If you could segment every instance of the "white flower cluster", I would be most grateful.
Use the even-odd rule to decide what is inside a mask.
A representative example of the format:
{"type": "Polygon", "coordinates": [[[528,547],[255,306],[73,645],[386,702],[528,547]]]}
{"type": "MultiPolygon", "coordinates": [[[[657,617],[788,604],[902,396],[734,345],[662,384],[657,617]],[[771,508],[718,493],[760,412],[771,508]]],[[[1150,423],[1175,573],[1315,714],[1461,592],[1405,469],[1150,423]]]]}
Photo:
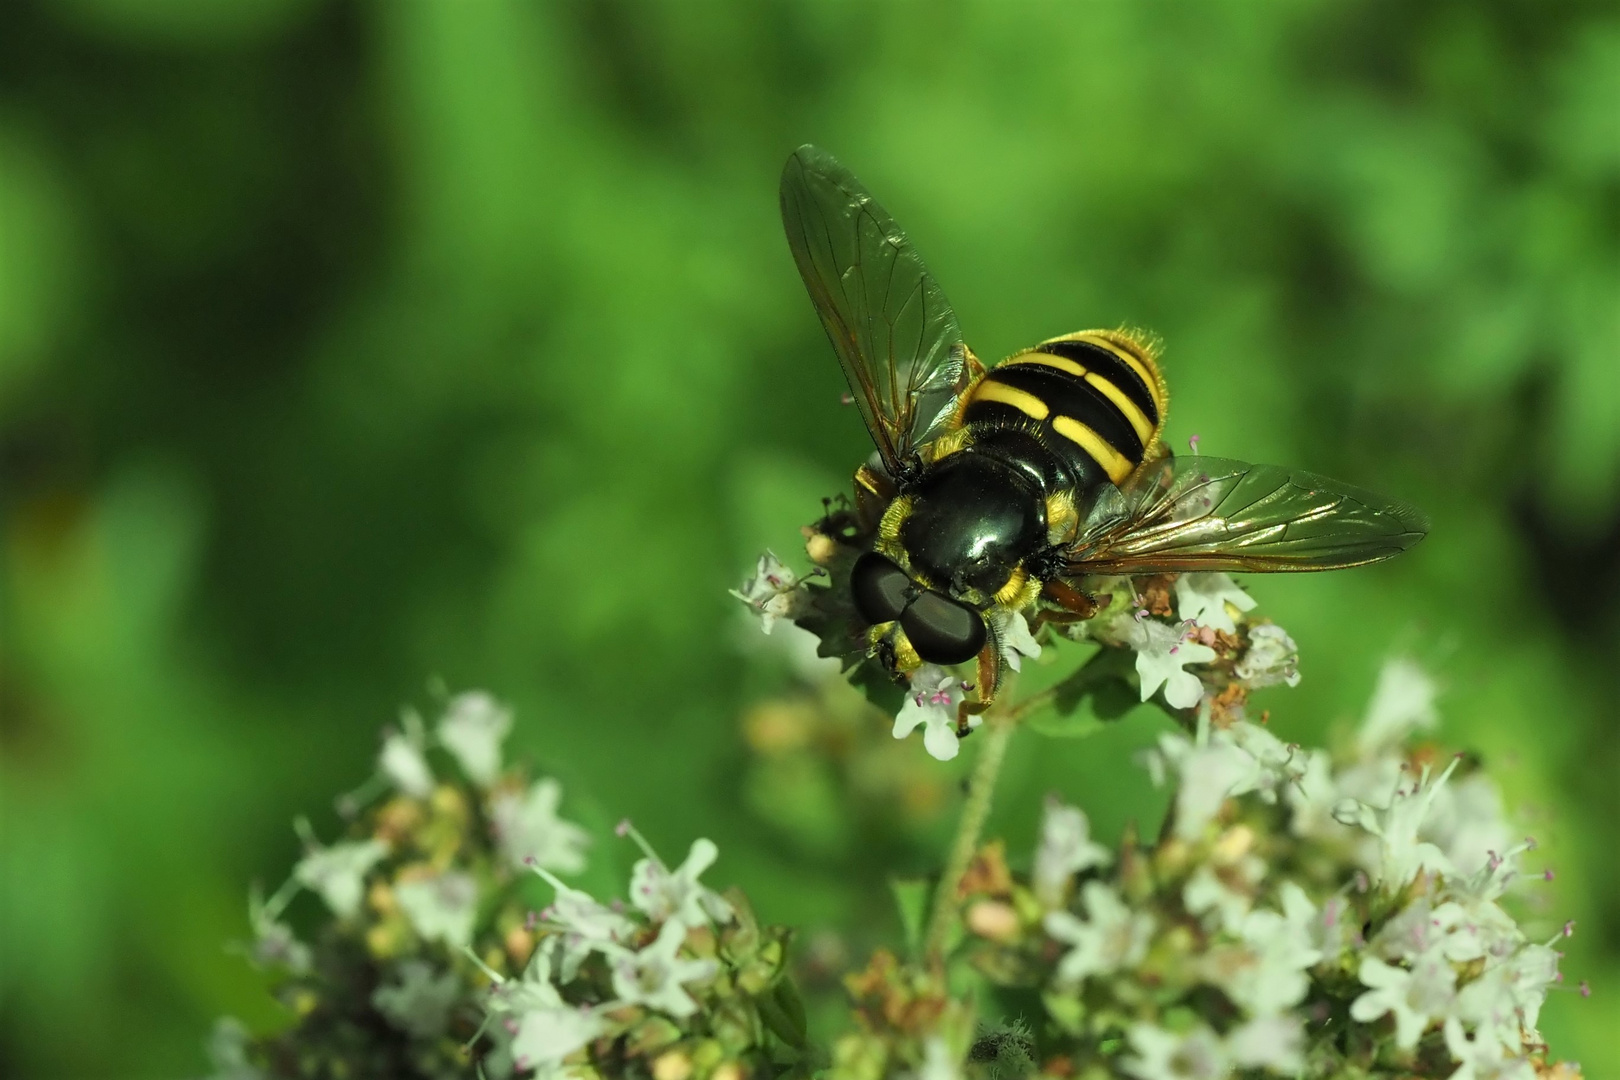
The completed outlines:
{"type": "MultiPolygon", "coordinates": [[[[1104,605],[1099,616],[1070,625],[1065,632],[1072,637],[1134,652],[1141,700],[1146,702],[1162,691],[1164,700],[1172,709],[1191,710],[1226,686],[1235,686],[1243,692],[1280,684],[1294,687],[1299,681],[1297,646],[1287,633],[1273,624],[1252,622],[1246,617],[1257,603],[1225,573],[1213,572],[1154,578],[1158,595],[1151,601],[1136,593],[1133,578],[1097,576],[1086,583],[1104,605]]],[[[958,707],[973,687],[954,670],[926,662],[909,674],[909,689],[892,731],[897,739],[922,728],[925,751],[938,760],[950,760],[958,754],[958,707]]],[[[760,557],[754,575],[732,594],[760,616],[762,628],[768,635],[779,620],[794,620],[814,606],[801,578],[769,551],[760,557]]],[[[1026,659],[1038,658],[1043,651],[1026,612],[993,607],[988,616],[989,632],[1005,668],[1018,673],[1026,659]]],[[[842,645],[864,658],[865,641],[842,645]]]]}
{"type": "MultiPolygon", "coordinates": [[[[378,761],[378,780],[412,803],[427,805],[439,784],[426,755],[433,742],[445,749],[481,793],[495,839],[509,869],[522,870],[535,866],[567,874],[583,870],[588,835],[583,828],[557,815],[562,793],[557,781],[544,778],[524,789],[501,782],[501,746],[512,724],[510,711],[485,692],[474,691],[451,697],[430,741],[415,713],[406,712],[402,730],[386,733],[378,761]]],[[[309,967],[309,950],[279,918],[300,888],[316,892],[339,922],[352,923],[360,918],[369,885],[383,877],[375,872],[395,851],[389,840],[376,835],[322,846],[302,819],[296,824],[307,848],[288,882],[267,901],[251,903],[250,914],[255,940],[250,954],[260,963],[300,974],[309,967]]],[[[392,901],[418,938],[460,950],[470,942],[481,898],[479,881],[469,872],[416,863],[401,870],[390,885],[392,901]]]]}
{"type": "Polygon", "coordinates": [[[698,880],[719,855],[716,846],[706,838],[694,842],[684,863],[671,871],[634,829],[624,822],[619,832],[632,836],[646,853],[633,867],[629,891],[631,905],[604,905],[583,891],[569,887],[540,865],[531,867],[555,889],[555,901],[538,915],[539,944],[521,978],[506,978],[485,967],[493,985],[486,1002],[488,1018],[506,1038],[490,1066],[496,1076],[514,1070],[543,1078],[582,1074],[564,1063],[589,1043],[621,1025],[613,1018],[628,1006],[639,1006],[678,1020],[689,1018],[700,1009],[689,988],[712,981],[720,968],[713,956],[698,957],[688,943],[689,936],[733,921],[732,905],[698,880]],[[610,973],[612,997],[597,1001],[579,979],[582,966],[593,956],[600,956],[610,973]]]}
{"type": "Polygon", "coordinates": [[[763,631],[769,635],[778,620],[791,620],[803,610],[805,597],[800,577],[768,550],[759,558],[755,574],[745,582],[741,590],[730,590],[730,594],[744,603],[760,617],[763,631]]]}
{"type": "MultiPolygon", "coordinates": [[[[1173,591],[1181,622],[1154,616],[1138,603],[1128,578],[1101,578],[1091,582],[1108,601],[1109,613],[1075,625],[1071,633],[1107,646],[1134,650],[1141,700],[1146,702],[1162,690],[1166,703],[1177,709],[1193,709],[1208,699],[1222,682],[1249,690],[1275,685],[1298,685],[1297,646],[1289,635],[1275,624],[1239,622],[1257,603],[1224,573],[1193,573],[1174,578],[1173,591]],[[1209,668],[1223,657],[1214,646],[1226,634],[1227,670],[1209,668]],[[1187,669],[1189,665],[1207,669],[1204,676],[1187,669]],[[1242,652],[1231,652],[1235,641],[1242,652]]],[[[893,736],[902,739],[921,726],[925,750],[938,760],[950,760],[958,754],[958,706],[972,687],[949,669],[925,663],[910,675],[910,690],[894,723],[893,736]]],[[[992,619],[994,635],[1004,663],[1016,672],[1024,659],[1038,657],[1042,651],[1023,613],[997,610],[992,619]]],[[[971,717],[970,726],[977,726],[979,717],[971,717]]]]}
{"type": "MultiPolygon", "coordinates": [[[[1295,1011],[1309,989],[1308,970],[1323,958],[1312,932],[1317,910],[1298,886],[1284,889],[1278,910],[1252,904],[1248,893],[1229,887],[1228,878],[1252,888],[1265,869],[1249,851],[1230,850],[1219,874],[1208,864],[1187,877],[1180,906],[1142,903],[1129,880],[1086,879],[1078,891],[1080,915],[1066,901],[1072,874],[1113,861],[1107,851],[1090,842],[1084,814],[1076,808],[1049,801],[1033,869],[1034,894],[1045,910],[1040,924],[1048,938],[1064,948],[1053,969],[1046,999],[1056,1018],[1078,1033],[1084,1022],[1072,1007],[1088,987],[1143,979],[1150,984],[1204,984],[1218,988],[1244,1015],[1220,1034],[1204,1020],[1171,1029],[1145,1018],[1113,1017],[1126,1031],[1132,1054],[1118,1062],[1127,1074],[1147,1080],[1180,1080],[1189,1076],[1219,1080],[1238,1068],[1262,1068],[1281,1074],[1297,1073],[1303,1066],[1304,1023],[1295,1011]],[[1177,957],[1179,971],[1168,981],[1148,970],[1149,950],[1184,952],[1199,934],[1183,925],[1190,915],[1201,925],[1205,951],[1177,957]]],[[[1129,1002],[1135,993],[1117,995],[1129,1002]]]]}
{"type": "MultiPolygon", "coordinates": [[[[911,674],[908,694],[894,722],[893,737],[903,739],[920,726],[923,730],[924,747],[931,756],[942,761],[953,759],[959,753],[958,707],[972,687],[951,671],[934,664],[924,664],[911,674]]],[[[1004,662],[1014,671],[1020,670],[1022,659],[1039,657],[1042,651],[1023,614],[1015,611],[997,611],[992,620],[996,642],[1004,662]]],[[[975,715],[968,718],[969,729],[979,727],[983,718],[975,715]]]]}
{"type": "Polygon", "coordinates": [[[1277,685],[1295,686],[1299,683],[1297,645],[1287,633],[1272,623],[1251,623],[1246,616],[1257,603],[1224,572],[1179,574],[1152,610],[1134,590],[1131,578],[1096,578],[1091,586],[1112,600],[1101,616],[1073,626],[1073,636],[1135,651],[1141,701],[1149,701],[1162,687],[1166,703],[1177,709],[1193,709],[1210,695],[1214,672],[1203,678],[1187,666],[1207,668],[1226,654],[1232,660],[1229,679],[1246,691],[1277,685]],[[1242,649],[1234,658],[1229,655],[1235,645],[1242,649]]]}
{"type": "Polygon", "coordinates": [[[807,1037],[797,996],[785,974],[787,930],[759,925],[740,892],[724,898],[700,880],[719,857],[715,843],[700,838],[679,866],[669,867],[627,822],[618,829],[643,849],[631,872],[627,902],[602,903],[556,876],[585,870],[586,831],[557,816],[563,792],[553,779],[529,782],[521,768],[502,768],[502,743],[511,727],[511,714],[486,693],[452,697],[431,736],[413,715],[384,741],[376,777],[340,802],[352,815],[349,840],[322,846],[304,820],[297,824],[309,850],[274,896],[250,900],[251,960],[270,971],[276,992],[296,1019],[289,1028],[254,1039],[235,1023],[221,1025],[211,1046],[216,1080],[263,1080],[285,1061],[317,1061],[332,1075],[368,1075],[378,1061],[395,1061],[406,1043],[413,1076],[600,1077],[635,1059],[630,1075],[699,1080],[742,1080],[805,1050],[807,1037]],[[305,889],[321,897],[330,918],[312,944],[301,942],[281,919],[290,902],[305,889]],[[542,912],[529,909],[533,874],[550,884],[555,898],[542,912]],[[368,1010],[346,997],[355,987],[371,987],[368,1010]],[[443,749],[456,764],[430,761],[429,753],[443,749]]]}
{"type": "MultiPolygon", "coordinates": [[[[926,751],[938,760],[949,760],[958,755],[957,708],[972,687],[951,671],[926,662],[909,675],[910,691],[893,727],[894,738],[904,738],[920,726],[926,751]]],[[[769,635],[779,620],[791,620],[805,612],[810,602],[802,579],[768,550],[760,557],[754,575],[730,593],[760,617],[762,630],[769,635]]],[[[1023,612],[995,609],[990,616],[990,633],[1007,668],[1019,672],[1024,660],[1041,656],[1041,649],[1023,612]]],[[[820,671],[837,671],[836,663],[823,665],[820,671]]],[[[809,631],[798,631],[813,642],[809,631]]]]}
{"type": "Polygon", "coordinates": [[[1435,723],[1435,685],[1410,661],[1394,661],[1384,669],[1368,715],[1353,743],[1337,754],[1285,744],[1261,726],[1242,721],[1214,726],[1205,707],[1196,736],[1164,735],[1145,759],[1155,779],[1177,785],[1169,823],[1158,846],[1112,853],[1092,842],[1082,811],[1049,801],[1026,895],[1011,897],[1004,921],[969,908],[968,926],[1003,950],[987,969],[1007,967],[1006,949],[1046,967],[1046,1000],[1051,1017],[1083,1045],[1116,1045],[1112,1066],[1140,1080],[1217,1080],[1247,1069],[1310,1078],[1362,1074],[1381,1044],[1384,1064],[1405,1077],[1534,1078],[1544,1047],[1536,1025],[1546,994],[1560,979],[1556,944],[1571,928],[1534,942],[1503,905],[1531,841],[1514,842],[1494,786],[1480,773],[1458,779],[1459,763],[1414,765],[1409,737],[1435,723]],[[1011,928],[1012,909],[1029,921],[1030,904],[1039,908],[1032,941],[1011,928]],[[1216,989],[1225,1004],[1212,1009],[1200,988],[1216,989]]]}

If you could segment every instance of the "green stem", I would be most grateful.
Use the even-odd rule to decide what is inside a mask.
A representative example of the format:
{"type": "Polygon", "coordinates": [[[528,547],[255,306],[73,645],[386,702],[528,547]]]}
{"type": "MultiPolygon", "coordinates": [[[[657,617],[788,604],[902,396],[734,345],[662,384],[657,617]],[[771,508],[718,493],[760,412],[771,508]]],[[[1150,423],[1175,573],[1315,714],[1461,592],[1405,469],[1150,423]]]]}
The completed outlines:
{"type": "Polygon", "coordinates": [[[1010,716],[987,714],[979,759],[970,778],[967,798],[945,870],[937,888],[925,939],[925,958],[941,961],[949,931],[957,916],[960,883],[970,864],[991,805],[993,792],[1003,763],[1006,749],[1016,725],[1010,716]]]}

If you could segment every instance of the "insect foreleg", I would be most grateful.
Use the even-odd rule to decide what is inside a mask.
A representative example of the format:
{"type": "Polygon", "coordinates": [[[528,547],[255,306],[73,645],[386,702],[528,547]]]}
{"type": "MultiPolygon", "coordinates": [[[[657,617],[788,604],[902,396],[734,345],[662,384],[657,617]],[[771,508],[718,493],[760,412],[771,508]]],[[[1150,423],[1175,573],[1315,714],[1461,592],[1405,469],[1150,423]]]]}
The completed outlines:
{"type": "Polygon", "coordinates": [[[971,733],[969,717],[984,713],[994,702],[1000,681],[1001,661],[996,645],[992,640],[977,655],[978,681],[978,699],[973,701],[963,700],[958,708],[957,734],[960,739],[971,733]]]}

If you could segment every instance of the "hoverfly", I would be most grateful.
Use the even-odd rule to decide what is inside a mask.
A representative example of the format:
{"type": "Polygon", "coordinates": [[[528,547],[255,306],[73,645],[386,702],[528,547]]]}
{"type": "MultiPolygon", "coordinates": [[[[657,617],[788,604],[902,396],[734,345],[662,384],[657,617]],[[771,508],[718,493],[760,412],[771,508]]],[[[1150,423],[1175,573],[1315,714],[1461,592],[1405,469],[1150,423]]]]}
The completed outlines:
{"type": "Polygon", "coordinates": [[[979,701],[963,704],[964,715],[989,707],[1002,675],[996,628],[1001,617],[1040,604],[1039,621],[1074,622],[1098,611],[1081,582],[1091,575],[1146,575],[1206,571],[1307,571],[1349,567],[1387,559],[1416,544],[1428,530],[1424,515],[1404,504],[1307,471],[1198,456],[1177,460],[1162,441],[1168,395],[1153,345],[1144,335],[1118,330],[1082,331],[1047,340],[986,369],[967,346],[947,298],[903,232],[852,173],[818,147],[805,145],[788,158],[779,195],[789,247],[877,451],[856,473],[854,509],[845,515],[842,537],[859,548],[846,585],[868,654],[899,682],[924,663],[951,665],[978,658],[979,701]]]}

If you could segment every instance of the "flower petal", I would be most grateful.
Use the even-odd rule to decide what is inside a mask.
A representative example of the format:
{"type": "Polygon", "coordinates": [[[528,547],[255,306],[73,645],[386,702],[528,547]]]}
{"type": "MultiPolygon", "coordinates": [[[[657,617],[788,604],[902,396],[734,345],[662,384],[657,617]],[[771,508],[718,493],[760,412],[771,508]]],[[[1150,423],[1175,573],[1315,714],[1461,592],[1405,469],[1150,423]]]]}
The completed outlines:
{"type": "Polygon", "coordinates": [[[953,726],[947,722],[930,722],[924,730],[924,745],[930,755],[938,760],[949,761],[958,755],[960,747],[960,740],[956,734],[953,726]]]}

